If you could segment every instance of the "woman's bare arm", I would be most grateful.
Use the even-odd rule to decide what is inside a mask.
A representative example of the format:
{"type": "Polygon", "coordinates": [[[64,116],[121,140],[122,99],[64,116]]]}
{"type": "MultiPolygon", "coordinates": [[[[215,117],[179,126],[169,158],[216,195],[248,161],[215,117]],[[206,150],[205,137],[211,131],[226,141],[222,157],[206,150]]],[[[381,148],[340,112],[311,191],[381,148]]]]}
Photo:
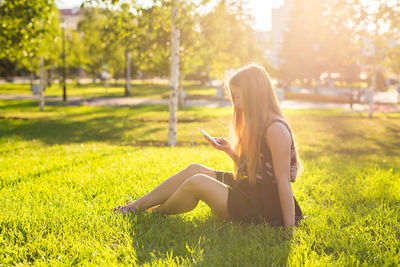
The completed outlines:
{"type": "Polygon", "coordinates": [[[216,149],[219,150],[226,152],[232,159],[235,163],[237,166],[238,164],[238,159],[236,155],[234,154],[234,150],[231,144],[226,139],[222,137],[218,137],[214,138],[220,145],[218,146],[216,145],[206,137],[204,135],[204,137],[209,143],[212,146],[216,149]]]}
{"type": "Polygon", "coordinates": [[[266,140],[271,151],[273,164],[274,172],[276,178],[284,222],[284,225],[291,228],[295,226],[295,210],[294,199],[290,182],[290,160],[291,136],[287,128],[283,125],[279,123],[274,123],[267,129],[266,140]]]}

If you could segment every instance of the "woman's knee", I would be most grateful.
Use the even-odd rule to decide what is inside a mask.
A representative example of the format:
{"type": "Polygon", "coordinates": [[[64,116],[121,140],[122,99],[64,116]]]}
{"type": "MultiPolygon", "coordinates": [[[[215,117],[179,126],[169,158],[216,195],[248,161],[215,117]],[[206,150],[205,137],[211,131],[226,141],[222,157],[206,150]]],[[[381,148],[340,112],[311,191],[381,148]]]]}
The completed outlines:
{"type": "Polygon", "coordinates": [[[213,178],[216,178],[216,171],[213,169],[209,167],[196,163],[191,163],[187,168],[189,171],[189,177],[197,174],[201,174],[209,176],[213,178]]]}
{"type": "Polygon", "coordinates": [[[196,163],[194,163],[190,164],[187,168],[187,169],[190,173],[190,176],[197,175],[195,174],[200,174],[204,173],[207,168],[204,166],[200,164],[196,163]]]}
{"type": "Polygon", "coordinates": [[[213,184],[213,179],[208,176],[208,175],[201,174],[197,174],[188,178],[182,185],[182,190],[189,192],[198,198],[203,199],[205,195],[207,195],[212,188],[216,184],[213,184]]]}
{"type": "Polygon", "coordinates": [[[202,200],[203,201],[219,214],[226,218],[230,217],[229,216],[227,210],[228,188],[206,175],[198,174],[188,178],[182,185],[181,189],[198,200],[202,200]]]}
{"type": "Polygon", "coordinates": [[[186,179],[186,180],[182,185],[182,189],[185,190],[187,190],[193,192],[197,192],[201,187],[204,182],[203,180],[206,178],[204,175],[200,174],[196,174],[186,179]]]}

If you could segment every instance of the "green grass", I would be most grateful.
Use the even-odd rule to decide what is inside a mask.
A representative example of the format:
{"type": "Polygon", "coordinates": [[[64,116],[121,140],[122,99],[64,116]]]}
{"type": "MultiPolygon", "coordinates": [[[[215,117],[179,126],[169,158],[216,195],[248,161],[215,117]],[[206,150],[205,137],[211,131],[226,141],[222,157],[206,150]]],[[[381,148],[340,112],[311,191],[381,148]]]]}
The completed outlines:
{"type": "MultiPolygon", "coordinates": [[[[84,84],[78,86],[74,83],[67,84],[67,97],[81,97],[85,98],[100,97],[123,97],[125,93],[125,84],[119,83],[110,83],[108,89],[105,88],[104,82],[93,84],[94,83],[84,84]]],[[[157,99],[169,96],[169,88],[167,84],[140,82],[140,81],[131,83],[131,97],[143,97],[157,99]]],[[[196,96],[216,96],[216,89],[212,88],[209,88],[194,84],[195,83],[189,81],[184,83],[184,89],[189,95],[196,96]]],[[[29,84],[20,84],[7,83],[3,84],[0,84],[0,94],[32,94],[29,84]]],[[[56,96],[61,97],[63,94],[62,86],[54,82],[52,86],[48,87],[45,92],[45,97],[56,96]]]]}
{"type": "Polygon", "coordinates": [[[282,229],[261,225],[246,226],[227,222],[217,216],[202,202],[194,211],[182,215],[166,216],[155,213],[141,213],[130,218],[112,215],[111,208],[143,195],[165,179],[195,161],[220,170],[233,170],[232,162],[226,155],[207,146],[194,127],[200,127],[217,136],[226,136],[232,108],[191,108],[178,112],[178,147],[167,148],[168,106],[138,106],[131,108],[82,107],[48,107],[41,114],[35,101],[0,101],[0,224],[0,265],[26,264],[65,265],[75,264],[92,265],[196,265],[211,266],[238,265],[274,266],[278,265],[395,266],[400,264],[400,114],[379,115],[372,119],[366,118],[366,114],[344,113],[339,110],[286,110],[285,113],[295,133],[299,151],[306,171],[292,186],[294,194],[307,217],[291,236],[282,229]],[[193,132],[196,151],[190,146],[193,132]],[[207,156],[202,158],[197,152],[207,156]]]}

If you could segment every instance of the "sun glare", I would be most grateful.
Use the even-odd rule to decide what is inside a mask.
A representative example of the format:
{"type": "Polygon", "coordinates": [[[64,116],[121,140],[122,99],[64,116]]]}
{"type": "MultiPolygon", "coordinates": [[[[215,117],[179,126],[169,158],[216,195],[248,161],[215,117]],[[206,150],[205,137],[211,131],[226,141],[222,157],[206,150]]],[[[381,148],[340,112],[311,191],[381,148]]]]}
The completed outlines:
{"type": "Polygon", "coordinates": [[[249,3],[249,7],[251,10],[251,12],[255,19],[255,28],[261,30],[270,30],[271,28],[271,10],[272,8],[276,8],[280,6],[284,3],[284,0],[275,0],[271,1],[259,0],[250,0],[249,3]]]}

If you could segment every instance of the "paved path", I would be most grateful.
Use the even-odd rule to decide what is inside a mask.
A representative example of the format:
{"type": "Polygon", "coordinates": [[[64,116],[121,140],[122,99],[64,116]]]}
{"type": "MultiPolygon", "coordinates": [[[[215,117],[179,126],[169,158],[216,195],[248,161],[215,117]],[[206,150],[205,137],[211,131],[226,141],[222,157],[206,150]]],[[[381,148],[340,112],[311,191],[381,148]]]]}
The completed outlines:
{"type": "MultiPolygon", "coordinates": [[[[390,90],[386,91],[379,91],[374,93],[374,100],[377,102],[384,103],[397,104],[398,100],[399,94],[396,90],[390,90]]],[[[336,97],[347,98],[349,97],[350,92],[356,92],[352,89],[348,88],[321,88],[318,90],[318,94],[326,96],[336,97]]],[[[311,89],[301,87],[291,86],[290,88],[290,92],[304,94],[309,95],[313,93],[313,90],[311,89]]],[[[360,89],[361,92],[366,92],[367,88],[363,88],[365,89],[360,89]]],[[[361,96],[362,100],[366,96],[361,96]]]]}
{"type": "MultiPolygon", "coordinates": [[[[104,106],[115,107],[132,106],[144,104],[165,105],[169,105],[169,99],[155,99],[131,97],[97,98],[90,98],[86,99],[81,97],[69,97],[67,103],[60,102],[58,103],[47,103],[47,105],[68,105],[77,106],[81,105],[92,106],[104,106]]],[[[280,102],[282,108],[287,109],[320,109],[339,108],[348,109],[350,104],[341,103],[315,102],[311,102],[295,100],[284,100],[280,102]]],[[[230,100],[214,100],[199,99],[195,100],[187,100],[185,105],[191,107],[224,107],[231,106],[230,100]]],[[[22,94],[5,94],[0,95],[0,99],[5,100],[37,100],[40,98],[36,95],[22,94]]],[[[360,111],[368,111],[369,106],[366,104],[353,104],[353,110],[360,111]]],[[[63,99],[57,96],[48,96],[45,100],[60,101],[63,99]]],[[[400,112],[400,105],[391,105],[391,112],[400,112]]]]}

